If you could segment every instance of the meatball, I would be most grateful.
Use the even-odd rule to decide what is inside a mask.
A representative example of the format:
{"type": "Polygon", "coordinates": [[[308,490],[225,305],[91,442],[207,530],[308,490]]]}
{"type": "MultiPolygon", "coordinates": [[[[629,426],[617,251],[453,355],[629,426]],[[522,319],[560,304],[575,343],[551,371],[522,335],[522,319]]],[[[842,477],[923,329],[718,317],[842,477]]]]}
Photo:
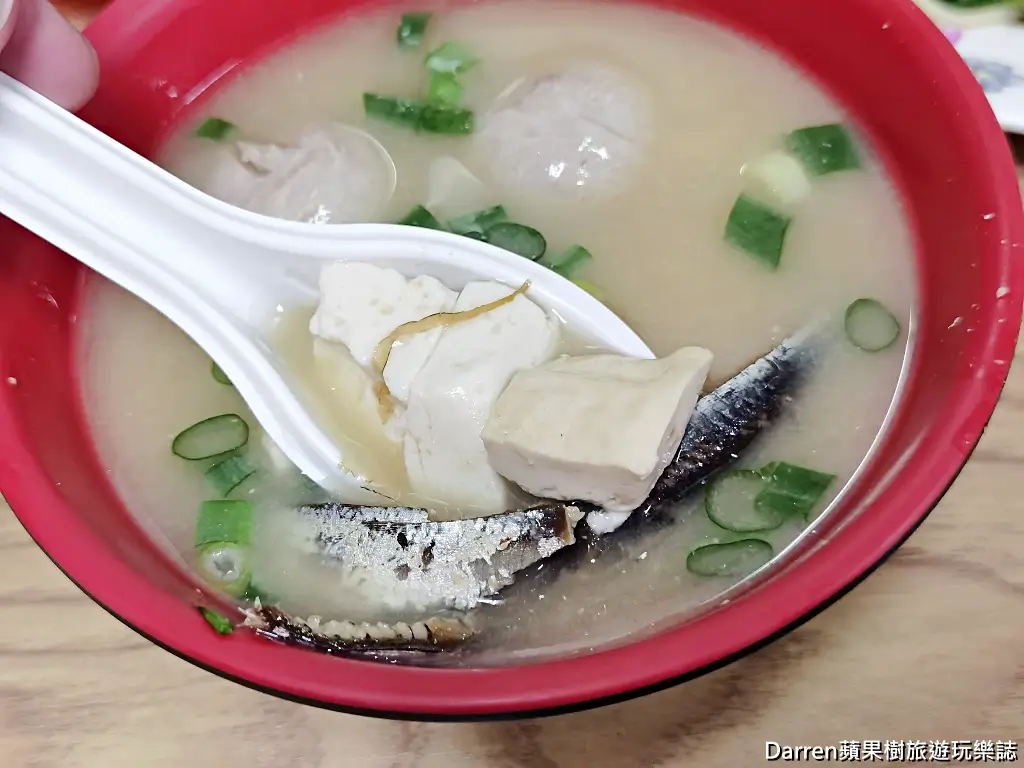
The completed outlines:
{"type": "Polygon", "coordinates": [[[578,198],[614,189],[637,163],[644,141],[649,116],[644,94],[624,75],[603,67],[580,65],[522,86],[482,117],[476,141],[494,176],[502,183],[517,186],[531,192],[547,190],[557,195],[578,198]]]}

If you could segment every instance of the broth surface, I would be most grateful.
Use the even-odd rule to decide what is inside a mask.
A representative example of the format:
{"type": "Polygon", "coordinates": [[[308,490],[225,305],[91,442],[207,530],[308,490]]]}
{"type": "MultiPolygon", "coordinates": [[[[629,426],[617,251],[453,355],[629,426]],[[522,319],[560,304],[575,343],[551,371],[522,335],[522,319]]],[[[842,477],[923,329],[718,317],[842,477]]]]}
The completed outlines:
{"type": "MultiPolygon", "coordinates": [[[[344,19],[263,61],[215,93],[169,141],[159,161],[198,188],[209,190],[226,148],[194,136],[195,123],[214,115],[242,127],[247,139],[287,143],[307,128],[342,122],[372,134],[393,158],[397,172],[396,192],[374,219],[391,222],[426,200],[429,163],[442,154],[456,157],[486,184],[486,204],[502,203],[512,218],[543,231],[553,251],[581,242],[594,254],[582,276],[604,288],[608,302],[660,356],[686,344],[708,347],[715,355],[709,382],[721,382],[823,312],[840,323],[845,307],[858,297],[874,297],[893,311],[904,330],[897,345],[869,355],[840,340],[783,418],[740,463],[746,467],[781,459],[838,475],[828,494],[833,499],[861,464],[883,425],[905,360],[914,296],[913,245],[898,196],[866,144],[863,170],[818,178],[790,228],[781,266],[773,273],[723,241],[726,216],[743,186],[740,167],[780,147],[783,134],[803,126],[850,120],[839,107],[790,65],[742,38],[694,19],[636,6],[509,1],[435,12],[424,49],[458,39],[482,56],[480,64],[463,77],[466,103],[483,112],[520,80],[582,61],[613,68],[633,82],[650,107],[641,152],[617,185],[570,199],[525,193],[493,175],[471,138],[441,138],[408,132],[364,118],[361,93],[415,94],[423,87],[422,53],[399,53],[393,40],[400,10],[344,19]]],[[[156,312],[97,277],[91,283],[81,347],[85,406],[103,463],[126,504],[161,544],[190,563],[197,505],[212,494],[200,471],[170,454],[171,438],[188,425],[218,413],[237,412],[252,424],[251,451],[264,452],[260,431],[235,391],[212,380],[207,356],[156,312]]],[[[697,577],[685,570],[686,553],[723,535],[707,518],[699,496],[680,507],[680,523],[620,561],[606,562],[538,588],[520,582],[505,604],[482,609],[491,640],[473,663],[490,663],[601,646],[716,598],[732,581],[697,577]]],[[[299,547],[281,546],[295,526],[289,507],[302,495],[296,471],[284,467],[248,492],[257,503],[256,566],[259,582],[291,612],[355,619],[376,617],[375,607],[350,599],[322,565],[299,547]]],[[[301,358],[312,338],[293,327],[306,308],[287,308],[281,343],[301,358]]],[[[801,530],[793,525],[769,534],[777,552],[801,530]]]]}

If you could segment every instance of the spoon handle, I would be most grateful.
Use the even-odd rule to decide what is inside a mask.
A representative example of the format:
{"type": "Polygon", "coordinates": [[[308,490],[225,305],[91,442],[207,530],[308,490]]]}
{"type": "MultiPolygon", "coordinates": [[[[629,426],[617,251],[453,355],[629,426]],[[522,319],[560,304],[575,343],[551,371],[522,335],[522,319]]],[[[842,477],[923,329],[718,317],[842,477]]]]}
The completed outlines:
{"type": "Polygon", "coordinates": [[[286,290],[290,266],[280,250],[257,242],[264,230],[273,241],[273,221],[266,227],[260,217],[233,208],[200,193],[8,76],[0,74],[0,212],[153,306],[198,343],[223,368],[268,434],[315,481],[325,483],[338,473],[337,448],[290,391],[249,306],[276,302],[277,290],[286,290]]]}
{"type": "MultiPolygon", "coordinates": [[[[227,229],[239,212],[189,186],[7,75],[0,74],[0,212],[159,309],[191,332],[191,315],[204,315],[204,302],[243,316],[248,308],[242,302],[223,299],[257,293],[264,261],[256,243],[250,253],[239,253],[239,242],[227,229]],[[238,270],[237,262],[245,257],[247,270],[238,270]],[[195,301],[199,293],[207,302],[195,301]]],[[[216,323],[223,318],[195,317],[195,322],[216,323]]]]}

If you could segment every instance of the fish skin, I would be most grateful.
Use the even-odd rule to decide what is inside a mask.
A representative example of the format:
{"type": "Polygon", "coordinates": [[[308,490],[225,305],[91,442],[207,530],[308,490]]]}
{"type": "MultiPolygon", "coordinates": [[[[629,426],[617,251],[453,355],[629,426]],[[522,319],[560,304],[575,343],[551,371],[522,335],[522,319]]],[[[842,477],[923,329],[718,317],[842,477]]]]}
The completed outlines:
{"type": "Polygon", "coordinates": [[[419,621],[386,623],[380,622],[323,622],[319,616],[311,616],[306,619],[293,617],[276,607],[257,604],[246,610],[245,626],[252,628],[257,635],[283,644],[296,646],[332,655],[367,656],[384,659],[452,651],[467,644],[477,633],[467,619],[455,616],[433,616],[419,621]]]}
{"type": "Polygon", "coordinates": [[[300,507],[300,515],[313,526],[313,544],[322,556],[347,569],[371,589],[379,591],[390,609],[402,615],[418,615],[444,609],[469,610],[514,581],[515,574],[576,541],[573,530],[584,514],[577,506],[559,502],[482,518],[451,521],[431,521],[426,509],[319,504],[300,507]]]}

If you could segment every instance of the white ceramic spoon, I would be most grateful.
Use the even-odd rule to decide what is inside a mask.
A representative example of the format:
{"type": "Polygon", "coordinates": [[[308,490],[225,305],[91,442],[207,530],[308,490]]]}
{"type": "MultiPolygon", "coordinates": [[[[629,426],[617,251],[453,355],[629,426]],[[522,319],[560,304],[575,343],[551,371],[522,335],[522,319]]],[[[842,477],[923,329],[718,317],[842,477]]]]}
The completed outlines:
{"type": "Polygon", "coordinates": [[[531,299],[604,345],[632,356],[652,357],[650,350],[622,320],[586,292],[542,266],[479,241],[425,229],[378,224],[323,226],[278,220],[234,208],[196,190],[6,75],[0,75],[0,212],[156,308],[198,343],[228,376],[274,443],[310,478],[353,503],[380,503],[380,496],[365,488],[365,481],[341,469],[341,450],[309,414],[267,338],[274,318],[282,307],[316,303],[318,274],[323,263],[340,259],[371,262],[394,268],[405,275],[430,274],[457,290],[470,280],[493,279],[516,288],[529,278],[531,299]]]}

